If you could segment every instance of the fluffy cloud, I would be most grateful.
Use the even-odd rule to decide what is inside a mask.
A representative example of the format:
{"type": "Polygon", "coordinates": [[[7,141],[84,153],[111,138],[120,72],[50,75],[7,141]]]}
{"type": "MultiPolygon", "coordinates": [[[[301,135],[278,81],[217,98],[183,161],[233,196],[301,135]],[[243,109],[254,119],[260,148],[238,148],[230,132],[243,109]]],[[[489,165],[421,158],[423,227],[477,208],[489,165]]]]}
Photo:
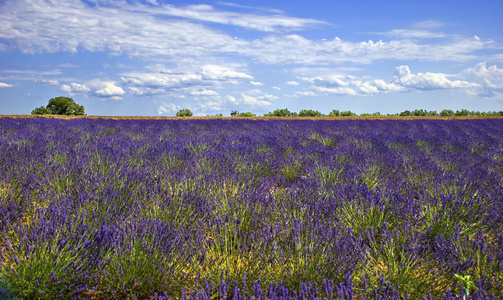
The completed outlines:
{"type": "Polygon", "coordinates": [[[349,95],[353,96],[360,95],[367,95],[380,93],[384,93],[404,91],[405,88],[392,82],[388,83],[382,80],[368,77],[359,78],[355,76],[334,74],[335,75],[324,77],[314,77],[310,78],[306,77],[302,78],[303,81],[309,83],[312,90],[325,94],[344,95],[349,95]]]}
{"type": "Polygon", "coordinates": [[[292,86],[296,86],[300,85],[298,82],[294,81],[289,81],[284,84],[292,86]]]}
{"type": "Polygon", "coordinates": [[[0,88],[5,88],[14,86],[12,84],[8,84],[6,83],[0,82],[0,88]]]}
{"type": "Polygon", "coordinates": [[[269,36],[259,40],[251,41],[247,47],[241,48],[240,52],[254,58],[260,62],[270,64],[300,64],[304,65],[353,63],[368,64],[381,60],[388,60],[392,59],[405,60],[444,61],[466,61],[477,57],[474,52],[481,49],[485,49],[491,46],[492,41],[484,41],[475,37],[469,38],[453,37],[440,42],[432,43],[423,43],[408,39],[402,39],[385,42],[381,40],[356,42],[345,41],[338,38],[331,40],[316,41],[307,39],[299,35],[286,35],[282,36],[269,36]]]}
{"type": "Polygon", "coordinates": [[[272,105],[271,99],[272,100],[276,99],[277,98],[271,95],[259,96],[255,96],[248,95],[244,93],[241,93],[241,103],[245,104],[252,107],[266,107],[272,105]]]}
{"type": "Polygon", "coordinates": [[[235,97],[229,95],[224,98],[229,104],[233,105],[242,105],[252,107],[267,107],[272,105],[272,102],[279,98],[276,96],[262,93],[262,91],[256,89],[240,93],[240,98],[236,99],[235,97]]]}
{"type": "Polygon", "coordinates": [[[219,95],[216,91],[212,90],[201,90],[199,91],[191,91],[190,93],[191,95],[200,96],[219,96],[219,95]]]}
{"type": "Polygon", "coordinates": [[[167,114],[179,111],[180,110],[180,106],[172,103],[161,102],[160,106],[159,104],[156,111],[158,115],[167,114]]]}
{"type": "MultiPolygon", "coordinates": [[[[319,76],[315,77],[302,77],[302,81],[308,84],[312,91],[324,94],[343,95],[350,95],[350,96],[397,92],[408,92],[416,90],[426,90],[457,89],[466,91],[470,93],[475,90],[481,95],[490,95],[486,90],[497,91],[503,91],[503,69],[498,69],[495,65],[488,68],[482,63],[459,74],[429,73],[431,72],[413,74],[407,65],[398,66],[395,70],[394,76],[388,81],[377,79],[367,76],[363,77],[359,77],[351,75],[331,74],[327,73],[323,77],[319,76]],[[485,92],[479,92],[483,88],[485,92]]],[[[311,92],[297,92],[294,96],[312,96],[311,92]]]]}
{"type": "Polygon", "coordinates": [[[222,109],[222,103],[217,101],[207,101],[203,102],[198,104],[200,105],[196,106],[195,110],[201,112],[196,112],[196,115],[201,116],[203,116],[207,114],[203,112],[213,111],[211,112],[220,112],[222,109]]]}
{"type": "Polygon", "coordinates": [[[121,87],[115,86],[116,82],[108,80],[104,80],[94,79],[96,80],[91,80],[83,84],[73,83],[61,85],[60,90],[67,92],[72,95],[72,94],[76,94],[93,95],[99,97],[103,99],[116,100],[121,100],[121,96],[125,94],[125,91],[121,87]]]}
{"type": "Polygon", "coordinates": [[[81,94],[85,93],[90,92],[90,88],[82,84],[72,83],[69,85],[61,85],[60,89],[71,94],[81,94]]]}
{"type": "Polygon", "coordinates": [[[192,95],[209,96],[218,96],[218,93],[213,89],[219,89],[226,85],[235,85],[241,83],[245,80],[253,79],[253,77],[243,72],[235,70],[232,66],[209,65],[205,65],[188,68],[179,68],[171,69],[160,65],[146,67],[143,71],[124,73],[121,75],[122,84],[130,87],[129,89],[134,95],[159,94],[165,94],[173,91],[186,92],[192,95]]]}
{"type": "Polygon", "coordinates": [[[461,75],[468,80],[478,83],[481,87],[476,93],[481,96],[486,97],[493,97],[497,94],[503,94],[503,69],[499,68],[495,65],[487,67],[485,61],[476,65],[475,67],[466,69],[461,75]]]}
{"type": "Polygon", "coordinates": [[[395,73],[391,82],[407,88],[419,90],[449,89],[452,88],[464,88],[477,87],[479,84],[471,83],[466,81],[456,80],[452,80],[448,79],[446,74],[438,73],[424,73],[412,74],[408,66],[403,65],[396,68],[395,73]]]}
{"type": "Polygon", "coordinates": [[[199,73],[203,80],[217,80],[240,79],[253,79],[253,77],[249,75],[242,72],[238,72],[223,66],[215,65],[205,65],[200,68],[199,73]]]}

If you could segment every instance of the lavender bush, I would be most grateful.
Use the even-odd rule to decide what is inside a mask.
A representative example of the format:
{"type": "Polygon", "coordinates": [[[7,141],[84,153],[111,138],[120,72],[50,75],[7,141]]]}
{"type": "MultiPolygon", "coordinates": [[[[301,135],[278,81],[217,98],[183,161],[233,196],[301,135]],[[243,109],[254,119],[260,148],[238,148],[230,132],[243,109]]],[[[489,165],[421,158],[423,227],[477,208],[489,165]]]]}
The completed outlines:
{"type": "Polygon", "coordinates": [[[0,298],[63,299],[441,299],[501,299],[503,287],[503,119],[456,120],[202,120],[19,119],[1,118],[0,126],[0,298]]]}

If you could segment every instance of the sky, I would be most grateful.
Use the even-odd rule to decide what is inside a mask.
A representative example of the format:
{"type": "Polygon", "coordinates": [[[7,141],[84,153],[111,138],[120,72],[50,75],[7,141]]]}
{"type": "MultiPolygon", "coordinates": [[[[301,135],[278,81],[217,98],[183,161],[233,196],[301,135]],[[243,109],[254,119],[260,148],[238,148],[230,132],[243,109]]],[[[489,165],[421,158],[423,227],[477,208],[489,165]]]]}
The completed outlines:
{"type": "Polygon", "coordinates": [[[0,0],[0,114],[30,114],[34,108],[47,105],[49,99],[60,96],[70,97],[85,107],[87,115],[128,116],[174,116],[179,109],[189,109],[197,116],[222,114],[229,117],[231,111],[252,112],[259,115],[283,108],[298,112],[303,109],[312,109],[327,114],[334,109],[359,113],[396,113],[412,109],[498,111],[503,110],[503,1],[499,0],[399,0],[305,0],[186,1],[148,0],[0,0]]]}

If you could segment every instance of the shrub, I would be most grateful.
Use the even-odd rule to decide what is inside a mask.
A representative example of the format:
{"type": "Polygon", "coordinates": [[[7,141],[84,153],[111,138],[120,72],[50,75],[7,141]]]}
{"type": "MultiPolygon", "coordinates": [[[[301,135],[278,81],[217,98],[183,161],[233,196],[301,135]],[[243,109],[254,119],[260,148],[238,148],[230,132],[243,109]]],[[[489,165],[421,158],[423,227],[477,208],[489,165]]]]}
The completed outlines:
{"type": "Polygon", "coordinates": [[[44,115],[48,114],[61,115],[85,115],[84,106],[76,103],[72,98],[66,97],[57,97],[49,100],[48,106],[44,107],[42,106],[33,110],[31,113],[33,115],[44,115]]]}
{"type": "Polygon", "coordinates": [[[310,110],[301,110],[298,115],[298,116],[305,117],[313,117],[322,116],[322,113],[318,111],[310,110]]]}
{"type": "Polygon", "coordinates": [[[192,110],[186,109],[182,109],[180,110],[176,113],[177,118],[178,117],[191,117],[193,115],[191,111],[192,110]]]}
{"type": "Polygon", "coordinates": [[[334,110],[336,109],[332,110],[329,114],[329,116],[340,116],[340,114],[339,110],[334,110]]]}
{"type": "Polygon", "coordinates": [[[297,116],[297,113],[293,112],[291,112],[286,108],[284,109],[277,109],[272,112],[272,113],[270,112],[266,114],[263,115],[265,116],[275,116],[282,117],[297,116]]]}

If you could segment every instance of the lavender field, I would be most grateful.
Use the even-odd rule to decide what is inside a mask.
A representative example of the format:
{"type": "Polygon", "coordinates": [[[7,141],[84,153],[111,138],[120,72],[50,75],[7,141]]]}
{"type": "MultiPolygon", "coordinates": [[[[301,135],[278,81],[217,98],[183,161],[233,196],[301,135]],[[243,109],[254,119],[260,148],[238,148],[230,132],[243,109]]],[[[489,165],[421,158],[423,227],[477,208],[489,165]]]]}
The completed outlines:
{"type": "Polygon", "coordinates": [[[142,120],[0,118],[0,298],[13,299],[406,299],[501,299],[503,288],[503,119],[447,120],[253,120],[234,119],[142,120]]]}

